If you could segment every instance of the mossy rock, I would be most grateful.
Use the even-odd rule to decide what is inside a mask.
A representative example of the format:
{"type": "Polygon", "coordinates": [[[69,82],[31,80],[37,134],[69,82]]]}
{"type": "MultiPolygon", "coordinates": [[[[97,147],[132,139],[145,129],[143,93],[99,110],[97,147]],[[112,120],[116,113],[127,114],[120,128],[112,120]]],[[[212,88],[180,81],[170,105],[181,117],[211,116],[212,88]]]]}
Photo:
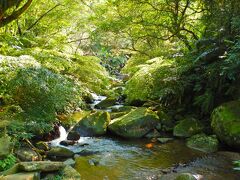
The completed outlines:
{"type": "Polygon", "coordinates": [[[190,148],[205,152],[210,153],[215,152],[217,151],[219,146],[219,142],[216,136],[208,136],[204,134],[198,134],[191,137],[187,140],[187,146],[190,148]]]}
{"type": "Polygon", "coordinates": [[[107,127],[110,121],[110,115],[108,112],[98,111],[97,111],[85,117],[81,120],[79,122],[73,129],[72,131],[76,131],[80,133],[81,136],[100,136],[105,134],[107,130],[107,127]]]}
{"type": "Polygon", "coordinates": [[[121,117],[117,118],[110,122],[108,129],[113,133],[126,138],[140,138],[142,137],[157,126],[160,122],[160,121],[156,113],[146,108],[142,107],[138,108],[131,111],[127,114],[121,117]]]}
{"type": "Polygon", "coordinates": [[[111,120],[118,118],[128,113],[128,111],[124,111],[126,112],[114,112],[110,113],[111,120]]]}
{"type": "Polygon", "coordinates": [[[186,119],[185,119],[181,121],[174,127],[173,134],[174,136],[181,137],[185,138],[190,137],[194,135],[202,132],[203,130],[203,126],[201,122],[193,118],[188,118],[186,119]]]}
{"type": "Polygon", "coordinates": [[[109,107],[114,106],[116,104],[117,100],[116,98],[106,98],[106,99],[102,101],[96,105],[95,104],[95,108],[100,109],[105,109],[109,107]]]}
{"type": "Polygon", "coordinates": [[[240,149],[240,101],[233,101],[224,104],[216,108],[213,112],[211,117],[212,121],[211,120],[211,125],[215,134],[217,135],[220,140],[229,146],[232,147],[240,149]]]}
{"type": "Polygon", "coordinates": [[[73,157],[74,154],[75,153],[70,150],[66,148],[60,147],[52,147],[51,149],[47,154],[47,156],[51,158],[52,157],[68,158],[69,158],[73,157]]]}
{"type": "Polygon", "coordinates": [[[172,103],[177,102],[179,97],[179,91],[178,93],[179,85],[179,81],[177,81],[176,67],[173,61],[160,58],[156,58],[146,61],[146,64],[142,65],[139,69],[126,84],[126,88],[123,93],[127,96],[126,102],[131,105],[138,105],[142,104],[142,105],[146,102],[150,100],[158,100],[161,98],[162,102],[165,99],[172,103]]]}

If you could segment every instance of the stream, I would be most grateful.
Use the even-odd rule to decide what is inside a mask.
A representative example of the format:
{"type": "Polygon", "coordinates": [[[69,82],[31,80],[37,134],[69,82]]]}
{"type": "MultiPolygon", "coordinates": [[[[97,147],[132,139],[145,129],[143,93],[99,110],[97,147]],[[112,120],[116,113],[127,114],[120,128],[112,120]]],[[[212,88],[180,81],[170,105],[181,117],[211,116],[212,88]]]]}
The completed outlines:
{"type": "MultiPolygon", "coordinates": [[[[183,140],[174,140],[168,143],[164,144],[148,139],[130,140],[116,138],[116,137],[105,136],[103,137],[81,137],[76,145],[66,147],[78,154],[78,158],[74,157],[76,162],[74,168],[80,173],[83,180],[138,180],[152,180],[159,179],[162,174],[162,170],[166,170],[171,174],[172,172],[167,170],[177,169],[181,172],[190,172],[194,174],[195,178],[200,180],[202,174],[207,175],[210,180],[236,180],[240,179],[240,174],[232,170],[231,158],[227,159],[223,162],[223,156],[210,155],[188,148],[183,140]],[[212,165],[213,156],[216,163],[212,165]],[[190,163],[190,166],[186,166],[185,163],[190,163]]],[[[61,146],[59,143],[67,138],[67,131],[61,126],[59,130],[61,134],[59,138],[51,141],[51,146],[61,146]]],[[[92,109],[98,103],[102,101],[106,97],[94,95],[96,101],[91,105],[92,109]]],[[[166,179],[170,179],[167,176],[166,179]]]]}

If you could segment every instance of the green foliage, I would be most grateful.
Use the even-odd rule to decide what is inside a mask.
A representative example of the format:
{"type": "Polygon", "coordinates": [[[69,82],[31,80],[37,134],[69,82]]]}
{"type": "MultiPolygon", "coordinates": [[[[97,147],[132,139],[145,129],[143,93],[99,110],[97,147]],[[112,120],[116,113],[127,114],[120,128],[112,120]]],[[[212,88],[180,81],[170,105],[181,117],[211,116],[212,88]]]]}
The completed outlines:
{"type": "Polygon", "coordinates": [[[240,160],[236,160],[238,161],[233,161],[234,167],[235,165],[234,170],[240,171],[240,160]]]}
{"type": "Polygon", "coordinates": [[[0,160],[0,171],[4,171],[10,169],[17,161],[16,157],[12,154],[9,154],[7,157],[2,160],[0,160]]]}
{"type": "Polygon", "coordinates": [[[180,101],[181,101],[182,91],[182,86],[180,81],[178,81],[177,69],[174,62],[172,60],[168,60],[160,58],[154,58],[154,59],[146,61],[146,64],[139,66],[139,69],[127,83],[125,93],[127,96],[127,101],[130,103],[134,103],[134,101],[160,100],[161,103],[167,106],[172,105],[180,101]]]}
{"type": "Polygon", "coordinates": [[[66,77],[59,74],[56,74],[44,68],[34,59],[28,56],[20,56],[19,58],[13,57],[2,56],[0,61],[1,67],[0,71],[1,81],[1,88],[0,92],[4,97],[8,97],[8,101],[7,104],[15,104],[21,107],[23,111],[12,118],[12,119],[19,122],[10,127],[10,133],[14,134],[18,131],[27,133],[28,134],[23,133],[17,137],[21,136],[25,137],[30,133],[36,134],[49,131],[51,128],[52,123],[56,121],[56,113],[67,113],[79,107],[83,107],[84,104],[81,98],[82,94],[81,86],[72,79],[66,77]]]}

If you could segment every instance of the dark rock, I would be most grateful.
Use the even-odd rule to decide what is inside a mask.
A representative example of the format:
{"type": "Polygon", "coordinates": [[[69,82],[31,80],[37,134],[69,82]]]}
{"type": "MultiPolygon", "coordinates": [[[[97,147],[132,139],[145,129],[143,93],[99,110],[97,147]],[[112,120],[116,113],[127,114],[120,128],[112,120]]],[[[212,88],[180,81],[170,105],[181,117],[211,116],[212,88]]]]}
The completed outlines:
{"type": "Polygon", "coordinates": [[[67,140],[78,141],[80,138],[80,133],[76,131],[71,131],[68,133],[67,140]]]}
{"type": "Polygon", "coordinates": [[[161,136],[161,134],[155,129],[153,130],[152,130],[145,135],[144,137],[147,138],[152,139],[153,138],[157,138],[161,136]]]}
{"type": "Polygon", "coordinates": [[[66,140],[63,141],[62,142],[61,140],[60,145],[67,146],[71,146],[77,143],[76,141],[66,140]]]}

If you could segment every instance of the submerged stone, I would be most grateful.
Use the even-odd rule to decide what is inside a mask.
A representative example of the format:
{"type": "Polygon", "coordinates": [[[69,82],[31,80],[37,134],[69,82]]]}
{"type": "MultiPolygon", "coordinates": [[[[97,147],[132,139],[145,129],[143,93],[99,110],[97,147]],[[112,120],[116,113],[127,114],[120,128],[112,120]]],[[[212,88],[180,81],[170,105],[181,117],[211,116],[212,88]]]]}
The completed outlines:
{"type": "Polygon", "coordinates": [[[212,119],[211,124],[213,130],[221,141],[228,145],[228,146],[240,149],[240,101],[233,101],[224,104],[216,108],[213,112],[211,118],[212,119]]]}
{"type": "Polygon", "coordinates": [[[149,110],[146,108],[141,107],[131,111],[129,113],[110,122],[108,129],[113,133],[126,138],[140,138],[142,137],[150,131],[154,129],[160,122],[158,116],[153,111],[149,110]]]}
{"type": "Polygon", "coordinates": [[[205,152],[209,153],[214,152],[216,152],[218,149],[219,143],[217,138],[215,137],[217,136],[208,136],[204,134],[198,134],[191,137],[187,140],[187,146],[193,149],[194,149],[205,152]]]}

